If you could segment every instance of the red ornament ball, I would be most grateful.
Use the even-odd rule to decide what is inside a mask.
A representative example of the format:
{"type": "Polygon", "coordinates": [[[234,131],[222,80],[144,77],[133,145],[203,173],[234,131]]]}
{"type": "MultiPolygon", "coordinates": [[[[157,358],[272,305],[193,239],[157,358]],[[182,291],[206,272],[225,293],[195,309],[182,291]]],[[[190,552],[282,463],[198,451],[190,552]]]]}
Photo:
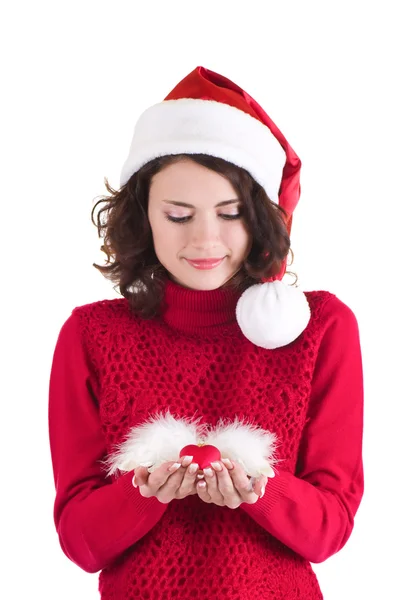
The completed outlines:
{"type": "Polygon", "coordinates": [[[196,445],[186,445],[180,452],[180,457],[187,456],[193,456],[192,463],[198,463],[200,471],[209,466],[212,462],[221,461],[221,454],[219,450],[215,446],[209,445],[204,445],[200,446],[196,445]]]}

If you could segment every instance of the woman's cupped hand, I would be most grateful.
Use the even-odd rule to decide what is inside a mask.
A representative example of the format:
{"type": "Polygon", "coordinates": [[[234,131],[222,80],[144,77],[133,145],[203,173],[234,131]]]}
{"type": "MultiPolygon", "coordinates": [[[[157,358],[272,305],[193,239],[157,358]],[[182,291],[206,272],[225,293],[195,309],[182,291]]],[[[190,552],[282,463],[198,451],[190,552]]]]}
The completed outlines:
{"type": "Polygon", "coordinates": [[[249,478],[244,470],[238,463],[225,459],[213,463],[203,471],[199,473],[198,465],[192,462],[193,457],[185,456],[178,462],[166,462],[150,473],[146,467],[139,467],[134,470],[133,485],[139,488],[141,495],[146,498],[155,497],[162,503],[168,503],[175,499],[182,499],[188,496],[196,494],[205,502],[227,507],[233,509],[243,503],[252,504],[263,496],[268,477],[249,478]]]}

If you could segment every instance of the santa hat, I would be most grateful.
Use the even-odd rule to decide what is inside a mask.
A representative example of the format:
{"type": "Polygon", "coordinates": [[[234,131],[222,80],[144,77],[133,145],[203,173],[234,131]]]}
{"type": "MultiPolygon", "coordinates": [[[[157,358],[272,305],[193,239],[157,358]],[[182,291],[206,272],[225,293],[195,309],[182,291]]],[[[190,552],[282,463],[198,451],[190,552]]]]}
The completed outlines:
{"type": "MultiPolygon", "coordinates": [[[[121,171],[120,186],[124,185],[132,175],[148,162],[160,156],[180,154],[206,154],[221,158],[247,170],[254,179],[262,186],[273,203],[279,204],[287,213],[286,224],[289,234],[291,230],[292,215],[300,196],[300,160],[276,125],[254,99],[237,85],[225,77],[203,67],[197,67],[174,88],[163,101],[147,109],[140,117],[136,124],[128,157],[121,171]]],[[[286,285],[282,281],[286,268],[286,258],[279,273],[247,289],[240,297],[236,311],[237,321],[244,335],[256,345],[271,349],[289,344],[297,338],[306,327],[310,319],[310,310],[305,294],[296,288],[286,285]]]]}

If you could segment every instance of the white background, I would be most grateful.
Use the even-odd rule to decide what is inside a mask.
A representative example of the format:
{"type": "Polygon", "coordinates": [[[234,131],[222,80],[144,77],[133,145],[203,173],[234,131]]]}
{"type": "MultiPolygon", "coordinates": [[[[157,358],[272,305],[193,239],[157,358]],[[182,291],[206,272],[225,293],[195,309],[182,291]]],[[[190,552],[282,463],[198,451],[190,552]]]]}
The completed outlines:
{"type": "Polygon", "coordinates": [[[302,160],[302,196],[295,213],[292,242],[300,285],[303,290],[328,289],[353,308],[359,323],[362,342],[366,396],[365,403],[364,459],[366,488],[353,533],[345,548],[322,564],[314,566],[326,600],[401,599],[411,598],[409,540],[411,533],[408,488],[410,393],[410,326],[409,309],[410,207],[410,34],[405,1],[283,2],[212,2],[91,2],[11,2],[1,10],[1,138],[2,360],[1,437],[3,464],[1,503],[2,596],[8,600],[30,598],[69,600],[98,599],[97,575],[85,573],[66,558],[59,546],[52,518],[54,490],[48,443],[47,405],[49,369],[59,329],[76,305],[117,296],[111,284],[91,266],[93,261],[105,264],[97,233],[89,217],[95,198],[104,192],[104,176],[116,187],[137,117],[148,106],[162,100],[176,83],[199,64],[223,74],[248,91],[269,113],[302,160]]]}

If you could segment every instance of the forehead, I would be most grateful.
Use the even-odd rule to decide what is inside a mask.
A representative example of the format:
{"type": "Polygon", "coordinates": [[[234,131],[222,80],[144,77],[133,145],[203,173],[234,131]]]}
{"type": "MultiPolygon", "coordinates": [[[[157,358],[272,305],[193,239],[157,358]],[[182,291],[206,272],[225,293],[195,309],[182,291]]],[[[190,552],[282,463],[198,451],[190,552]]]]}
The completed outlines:
{"type": "Polygon", "coordinates": [[[159,202],[167,200],[187,203],[193,205],[214,205],[219,202],[238,199],[238,195],[231,183],[226,177],[214,171],[196,163],[188,159],[185,159],[166,166],[154,176],[151,181],[149,196],[150,201],[159,202]]]}

